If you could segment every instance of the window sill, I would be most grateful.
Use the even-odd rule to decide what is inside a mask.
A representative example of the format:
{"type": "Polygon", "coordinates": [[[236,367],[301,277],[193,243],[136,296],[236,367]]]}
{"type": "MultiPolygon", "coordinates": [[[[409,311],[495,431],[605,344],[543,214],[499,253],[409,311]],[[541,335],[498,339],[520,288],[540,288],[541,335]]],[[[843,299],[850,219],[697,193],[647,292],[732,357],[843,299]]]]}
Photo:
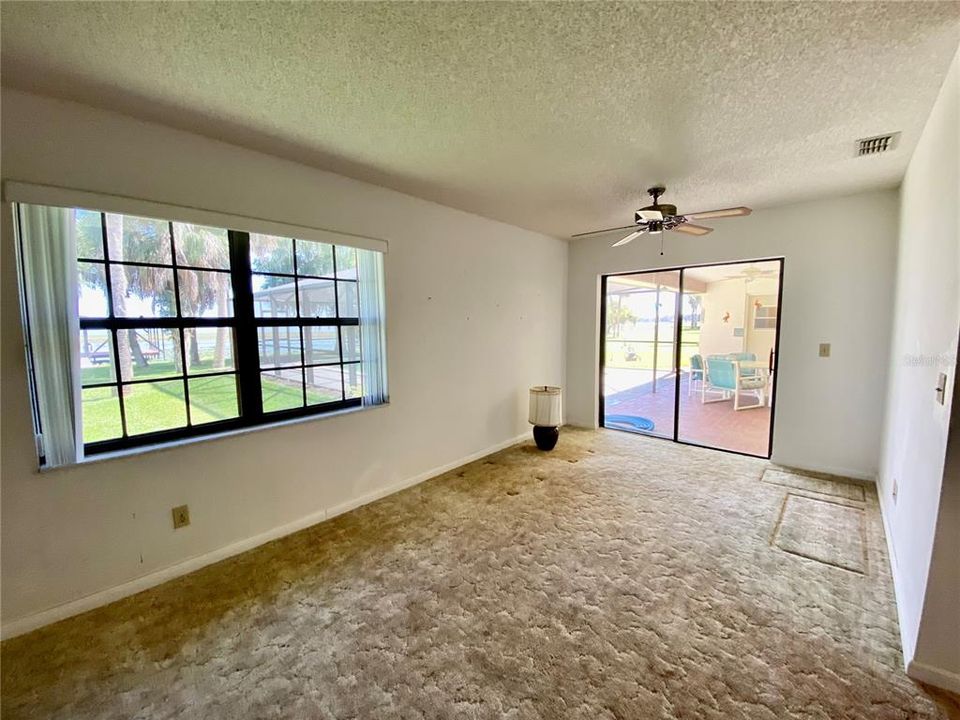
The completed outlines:
{"type": "Polygon", "coordinates": [[[387,407],[391,404],[387,401],[381,404],[346,408],[325,413],[289,419],[242,428],[166,442],[140,446],[128,449],[102,453],[88,457],[76,463],[49,467],[40,465],[39,470],[41,474],[86,466],[92,464],[178,448],[189,445],[238,436],[279,428],[324,420],[387,407]]]}

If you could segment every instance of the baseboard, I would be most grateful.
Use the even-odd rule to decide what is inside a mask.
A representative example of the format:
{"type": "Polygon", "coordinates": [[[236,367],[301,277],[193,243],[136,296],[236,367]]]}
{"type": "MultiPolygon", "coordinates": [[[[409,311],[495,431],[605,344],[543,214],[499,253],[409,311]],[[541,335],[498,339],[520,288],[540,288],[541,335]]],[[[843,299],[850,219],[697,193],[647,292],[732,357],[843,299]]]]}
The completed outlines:
{"type": "Polygon", "coordinates": [[[151,588],[175,578],[189,573],[323,521],[327,518],[326,510],[320,510],[289,523],[203,554],[197,555],[175,564],[112,587],[4,624],[0,628],[0,639],[7,639],[108,604],[151,588]]]}
{"type": "Polygon", "coordinates": [[[913,679],[955,693],[960,694],[960,674],[935,667],[913,660],[907,664],[907,675],[913,679]]]}
{"type": "Polygon", "coordinates": [[[888,510],[890,500],[884,487],[878,481],[877,488],[881,515],[888,554],[888,558],[893,584],[895,605],[896,609],[903,657],[907,675],[913,679],[956,693],[960,694],[960,674],[935,667],[913,659],[915,651],[915,639],[906,634],[906,621],[903,612],[902,594],[900,590],[902,586],[896,552],[894,548],[888,510]]]}
{"type": "Polygon", "coordinates": [[[524,433],[459,459],[330,508],[326,508],[262,533],[196,556],[121,584],[3,624],[0,628],[0,639],[5,640],[108,604],[151,588],[173,579],[301,530],[382,498],[514,445],[528,438],[528,434],[524,433]]]}
{"type": "Polygon", "coordinates": [[[530,433],[524,433],[475,453],[417,475],[332,507],[327,510],[327,519],[332,518],[402,490],[416,485],[461,466],[475,461],[486,456],[517,444],[531,437],[530,433]]]}
{"type": "Polygon", "coordinates": [[[900,591],[902,584],[899,578],[899,570],[888,513],[888,500],[885,494],[885,490],[878,481],[877,488],[881,516],[888,553],[888,558],[894,593],[894,602],[896,609],[904,664],[909,675],[909,668],[912,663],[912,657],[915,650],[914,641],[905,634],[906,623],[903,611],[902,595],[900,591]]]}

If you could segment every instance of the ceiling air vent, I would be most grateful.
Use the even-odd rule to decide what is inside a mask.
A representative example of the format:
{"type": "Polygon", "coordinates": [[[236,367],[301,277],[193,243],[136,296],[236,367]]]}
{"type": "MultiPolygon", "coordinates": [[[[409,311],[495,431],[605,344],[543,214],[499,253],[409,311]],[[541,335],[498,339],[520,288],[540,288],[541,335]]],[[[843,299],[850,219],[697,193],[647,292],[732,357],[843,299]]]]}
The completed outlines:
{"type": "Polygon", "coordinates": [[[900,137],[900,132],[896,132],[867,138],[858,139],[857,144],[857,156],[864,156],[880,154],[894,149],[897,145],[900,137]]]}

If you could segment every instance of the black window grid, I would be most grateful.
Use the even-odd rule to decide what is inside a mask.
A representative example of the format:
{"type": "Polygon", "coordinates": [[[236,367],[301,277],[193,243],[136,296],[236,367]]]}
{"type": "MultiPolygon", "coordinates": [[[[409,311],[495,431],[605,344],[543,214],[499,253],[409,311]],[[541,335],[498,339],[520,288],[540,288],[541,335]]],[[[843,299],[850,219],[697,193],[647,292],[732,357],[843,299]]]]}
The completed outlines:
{"type": "Polygon", "coordinates": [[[235,428],[250,427],[283,419],[321,414],[362,404],[360,398],[348,398],[345,377],[348,366],[360,366],[361,360],[344,360],[342,327],[359,326],[359,317],[340,318],[338,283],[357,283],[357,278],[336,278],[337,247],[332,245],[333,276],[298,274],[296,240],[292,238],[294,274],[253,272],[250,266],[249,233],[228,230],[230,269],[206,267],[179,262],[174,222],[168,222],[171,264],[137,261],[115,261],[110,256],[105,213],[100,213],[103,258],[78,257],[78,262],[96,263],[104,267],[107,318],[81,317],[80,330],[104,330],[109,332],[114,376],[112,381],[81,383],[83,389],[116,388],[122,437],[85,444],[85,453],[93,454],[188,437],[205,435],[235,428]],[[300,337],[301,371],[301,407],[265,412],[262,405],[261,374],[290,367],[260,368],[258,328],[275,326],[296,326],[300,337]],[[112,266],[172,269],[175,317],[118,317],[115,312],[111,270],[112,266]],[[182,382],[186,425],[175,429],[130,435],[123,387],[159,382],[182,382]],[[167,330],[178,335],[181,372],[160,377],[123,379],[117,333],[133,329],[167,330]],[[228,274],[232,279],[233,316],[212,318],[182,315],[179,271],[196,271],[228,274]],[[239,417],[195,424],[191,416],[190,381],[221,376],[236,376],[239,417]],[[234,368],[193,373],[189,371],[185,333],[192,329],[229,327],[233,334],[234,368]],[[297,317],[260,318],[253,315],[252,274],[288,277],[293,280],[297,317]],[[299,279],[320,279],[332,281],[336,317],[299,318],[299,279]],[[305,362],[304,327],[337,327],[337,361],[313,363],[305,362]],[[340,401],[308,404],[307,368],[340,367],[340,401]]]}
{"type": "MultiPolygon", "coordinates": [[[[346,383],[344,376],[344,365],[358,365],[360,361],[344,361],[343,350],[343,334],[340,328],[337,333],[337,344],[338,360],[334,362],[320,363],[306,363],[306,340],[304,336],[304,328],[314,326],[328,327],[333,324],[322,321],[340,320],[339,283],[357,283],[356,279],[338,278],[337,255],[336,246],[332,246],[332,272],[330,276],[318,275],[300,275],[297,248],[297,238],[292,238],[292,254],[293,274],[283,273],[250,271],[258,275],[287,278],[293,281],[294,285],[293,291],[295,315],[290,317],[255,317],[256,328],[269,327],[288,327],[299,326],[299,341],[300,363],[272,366],[268,368],[261,368],[261,372],[301,369],[302,407],[309,407],[308,399],[307,368],[340,366],[340,396],[342,402],[347,400],[346,383]],[[301,317],[300,283],[301,279],[319,279],[331,282],[335,313],[333,318],[307,318],[301,317]]],[[[343,323],[343,325],[360,324],[357,317],[355,323],[343,323]]]]}

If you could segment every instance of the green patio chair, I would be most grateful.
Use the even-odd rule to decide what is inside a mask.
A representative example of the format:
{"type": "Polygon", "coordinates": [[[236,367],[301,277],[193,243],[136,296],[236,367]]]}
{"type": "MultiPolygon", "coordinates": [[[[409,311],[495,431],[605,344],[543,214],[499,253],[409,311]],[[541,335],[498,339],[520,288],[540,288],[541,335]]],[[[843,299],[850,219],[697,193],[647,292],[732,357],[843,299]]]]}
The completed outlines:
{"type": "Polygon", "coordinates": [[[704,380],[705,372],[702,355],[698,354],[693,354],[690,358],[690,365],[688,387],[688,397],[692,395],[694,382],[699,380],[702,388],[704,380]]]}
{"type": "MultiPolygon", "coordinates": [[[[743,352],[745,353],[731,353],[729,356],[730,359],[740,362],[748,361],[755,362],[757,358],[755,353],[743,352]]],[[[757,368],[741,368],[740,371],[741,376],[748,377],[756,376],[759,374],[757,368]]]]}
{"type": "Polygon", "coordinates": [[[766,378],[759,376],[745,376],[740,373],[739,361],[715,356],[708,356],[706,378],[701,388],[701,403],[726,401],[733,397],[735,411],[763,407],[765,403],[766,378]],[[742,394],[749,394],[757,398],[757,403],[741,406],[740,399],[742,394]],[[707,393],[720,393],[721,397],[707,400],[707,393]]]}

